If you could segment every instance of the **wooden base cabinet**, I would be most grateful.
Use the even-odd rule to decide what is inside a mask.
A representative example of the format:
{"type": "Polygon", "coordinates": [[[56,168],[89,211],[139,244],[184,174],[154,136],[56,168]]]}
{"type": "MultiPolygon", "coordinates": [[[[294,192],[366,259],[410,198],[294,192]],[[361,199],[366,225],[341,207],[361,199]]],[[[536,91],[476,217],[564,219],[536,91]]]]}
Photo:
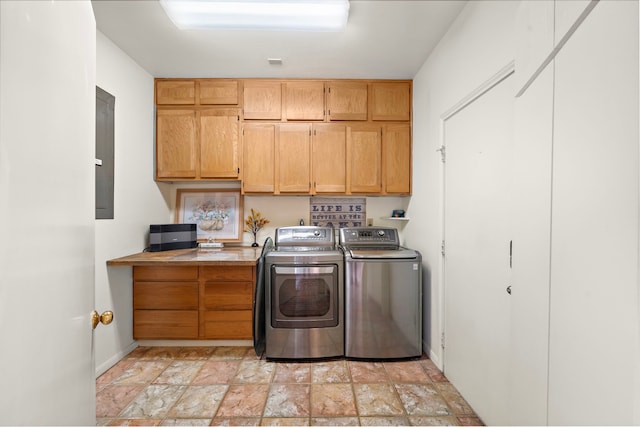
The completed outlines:
{"type": "Polygon", "coordinates": [[[135,339],[222,339],[243,340],[252,339],[252,306],[255,278],[255,265],[241,266],[134,266],[133,300],[134,316],[133,334],[135,339]]]}

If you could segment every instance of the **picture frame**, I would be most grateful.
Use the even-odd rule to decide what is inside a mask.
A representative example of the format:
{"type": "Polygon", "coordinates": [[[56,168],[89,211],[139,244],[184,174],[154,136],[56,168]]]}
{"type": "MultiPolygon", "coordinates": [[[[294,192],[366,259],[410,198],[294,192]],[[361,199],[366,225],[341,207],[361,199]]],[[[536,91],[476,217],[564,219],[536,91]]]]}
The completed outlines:
{"type": "Polygon", "coordinates": [[[243,199],[239,189],[177,189],[175,223],[196,223],[198,241],[241,242],[243,230],[243,199]]]}

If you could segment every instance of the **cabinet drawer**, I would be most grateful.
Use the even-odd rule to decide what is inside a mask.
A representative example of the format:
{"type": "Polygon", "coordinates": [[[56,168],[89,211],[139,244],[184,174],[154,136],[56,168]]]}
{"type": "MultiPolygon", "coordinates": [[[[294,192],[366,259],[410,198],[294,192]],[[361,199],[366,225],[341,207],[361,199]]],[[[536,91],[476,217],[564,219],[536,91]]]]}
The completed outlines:
{"type": "Polygon", "coordinates": [[[138,266],[134,268],[133,275],[134,281],[145,280],[149,280],[158,281],[165,280],[169,281],[174,280],[196,280],[198,277],[198,267],[194,266],[138,266]]]}
{"type": "Polygon", "coordinates": [[[198,310],[198,282],[134,282],[133,299],[134,309],[163,309],[186,310],[198,310]]]}
{"type": "Polygon", "coordinates": [[[240,283],[236,282],[207,282],[205,286],[204,305],[207,310],[251,310],[253,302],[253,287],[251,282],[240,283]]]}
{"type": "Polygon", "coordinates": [[[254,281],[254,266],[208,266],[206,267],[200,267],[200,272],[201,278],[211,280],[238,281],[254,281]]]}
{"type": "Polygon", "coordinates": [[[134,310],[134,329],[133,334],[135,339],[185,339],[190,338],[194,339],[198,337],[198,310],[134,310]]]}
{"type": "Polygon", "coordinates": [[[207,311],[204,315],[204,338],[213,339],[252,339],[252,314],[250,310],[242,311],[207,311]]]}

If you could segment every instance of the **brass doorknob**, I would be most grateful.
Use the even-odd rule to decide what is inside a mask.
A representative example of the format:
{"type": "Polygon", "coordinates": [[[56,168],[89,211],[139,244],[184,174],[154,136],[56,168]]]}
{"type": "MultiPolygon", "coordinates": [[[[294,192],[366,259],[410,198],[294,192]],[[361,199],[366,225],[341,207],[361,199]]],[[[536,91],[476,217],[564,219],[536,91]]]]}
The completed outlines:
{"type": "Polygon", "coordinates": [[[95,310],[91,313],[91,317],[92,329],[95,329],[99,323],[106,325],[110,324],[113,320],[114,315],[112,311],[106,311],[101,314],[103,315],[99,315],[97,311],[95,310]]]}

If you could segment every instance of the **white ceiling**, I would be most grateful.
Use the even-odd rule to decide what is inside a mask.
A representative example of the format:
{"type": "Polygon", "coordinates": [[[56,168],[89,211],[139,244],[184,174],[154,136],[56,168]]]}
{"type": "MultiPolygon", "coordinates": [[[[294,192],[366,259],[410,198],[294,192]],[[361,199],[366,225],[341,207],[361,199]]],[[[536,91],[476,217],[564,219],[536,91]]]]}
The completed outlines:
{"type": "Polygon", "coordinates": [[[336,78],[412,79],[466,3],[462,0],[414,0],[410,1],[392,0],[350,0],[350,15],[346,30],[339,33],[326,32],[219,30],[179,30],[171,22],[157,0],[92,0],[98,29],[155,77],[336,78]],[[283,65],[268,65],[267,58],[282,58],[283,65]]]}

